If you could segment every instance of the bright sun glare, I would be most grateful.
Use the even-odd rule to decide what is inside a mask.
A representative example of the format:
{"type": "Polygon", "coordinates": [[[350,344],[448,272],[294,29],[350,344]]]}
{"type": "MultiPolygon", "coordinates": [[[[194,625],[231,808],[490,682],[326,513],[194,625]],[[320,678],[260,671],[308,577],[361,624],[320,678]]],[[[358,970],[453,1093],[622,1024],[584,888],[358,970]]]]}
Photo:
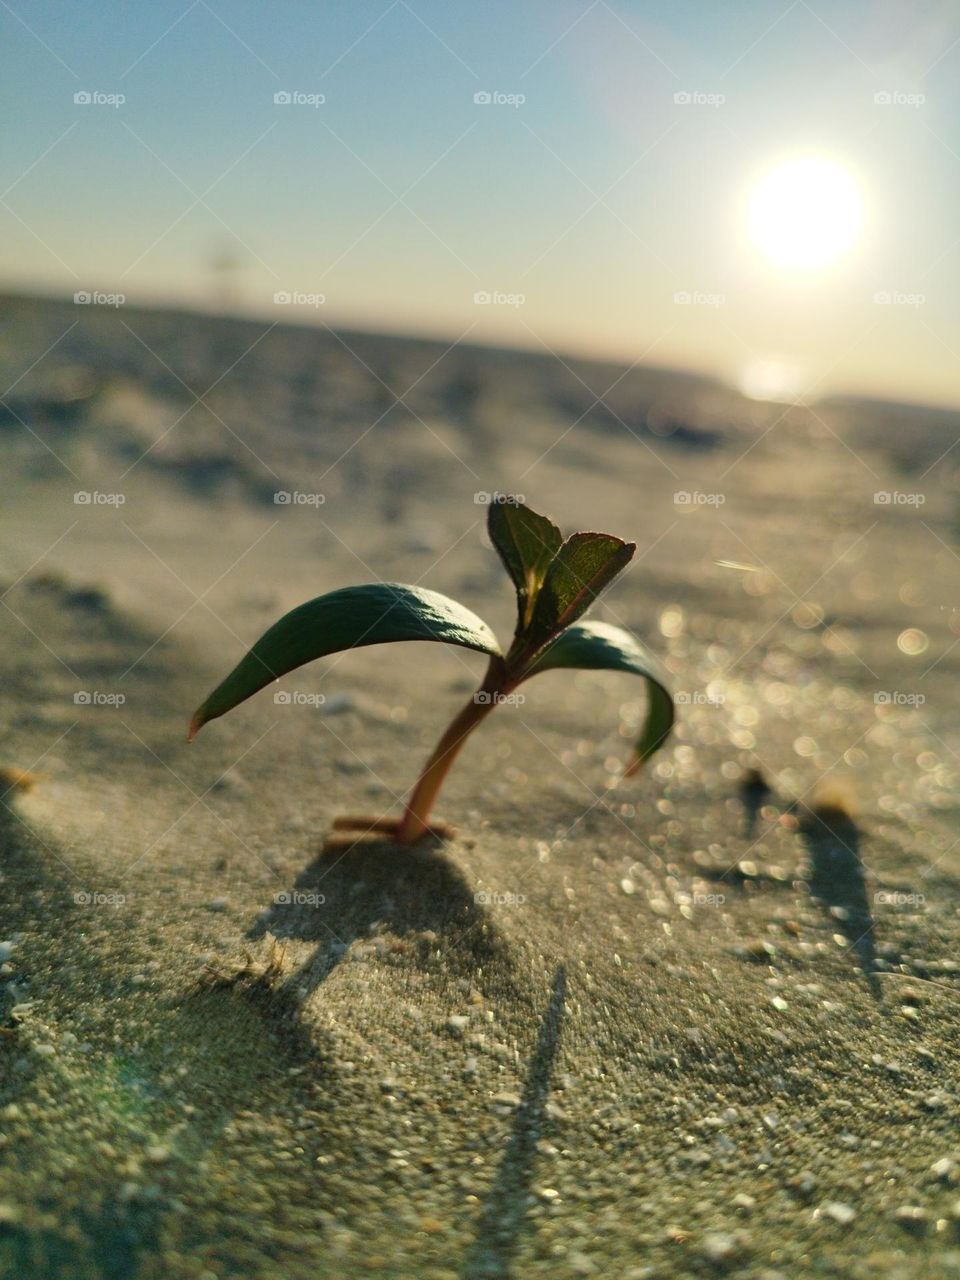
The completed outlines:
{"type": "Polygon", "coordinates": [[[793,271],[813,270],[833,262],[853,246],[862,228],[863,216],[861,197],[852,174],[836,161],[817,155],[800,155],[783,159],[762,176],[752,190],[749,203],[749,229],[754,244],[777,266],[793,271]]]}

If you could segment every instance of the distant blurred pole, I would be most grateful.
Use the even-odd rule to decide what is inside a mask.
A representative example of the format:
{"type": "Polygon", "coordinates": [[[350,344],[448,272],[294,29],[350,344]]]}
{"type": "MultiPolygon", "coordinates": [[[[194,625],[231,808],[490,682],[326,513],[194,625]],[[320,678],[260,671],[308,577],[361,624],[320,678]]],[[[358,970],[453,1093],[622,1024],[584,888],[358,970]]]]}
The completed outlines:
{"type": "Polygon", "coordinates": [[[214,312],[223,315],[236,314],[240,306],[242,294],[241,275],[244,264],[243,256],[235,241],[223,241],[212,249],[208,262],[211,285],[211,302],[214,312]]]}

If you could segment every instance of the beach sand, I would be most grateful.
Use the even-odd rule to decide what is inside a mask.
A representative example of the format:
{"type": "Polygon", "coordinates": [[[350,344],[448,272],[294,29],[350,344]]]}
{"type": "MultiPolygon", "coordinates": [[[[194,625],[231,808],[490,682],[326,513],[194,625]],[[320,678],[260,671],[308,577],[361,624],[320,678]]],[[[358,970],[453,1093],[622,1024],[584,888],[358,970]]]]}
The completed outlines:
{"type": "Polygon", "coordinates": [[[809,409],[750,404],[711,381],[660,371],[264,323],[6,297],[0,347],[2,496],[5,530],[0,566],[4,799],[0,814],[0,1274],[19,1277],[425,1277],[911,1277],[960,1275],[958,912],[960,765],[955,457],[956,422],[840,401],[809,409]],[[680,704],[676,736],[637,778],[619,776],[643,703],[642,683],[617,674],[552,672],[525,686],[526,702],[496,711],[465,747],[437,805],[457,837],[413,852],[379,844],[324,855],[323,841],[339,813],[395,813],[437,735],[483,674],[480,656],[426,645],[367,648],[304,668],[259,695],[185,745],[189,713],[262,631],[288,607],[339,586],[378,579],[419,583],[457,597],[509,638],[513,592],[485,536],[485,493],[516,492],[568,530],[598,528],[636,540],[637,557],[592,615],[633,629],[671,668],[680,704]]]}

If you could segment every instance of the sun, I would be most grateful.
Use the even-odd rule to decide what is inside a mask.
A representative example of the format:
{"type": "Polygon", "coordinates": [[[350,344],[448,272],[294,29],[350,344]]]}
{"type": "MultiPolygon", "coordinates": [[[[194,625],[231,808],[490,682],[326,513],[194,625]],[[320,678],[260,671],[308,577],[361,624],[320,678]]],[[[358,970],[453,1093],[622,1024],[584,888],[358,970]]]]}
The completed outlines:
{"type": "Polygon", "coordinates": [[[854,246],[863,229],[863,209],[861,195],[852,173],[835,159],[815,154],[803,154],[784,158],[762,175],[750,193],[748,213],[750,235],[755,246],[777,267],[796,272],[815,270],[834,262],[854,246]]]}

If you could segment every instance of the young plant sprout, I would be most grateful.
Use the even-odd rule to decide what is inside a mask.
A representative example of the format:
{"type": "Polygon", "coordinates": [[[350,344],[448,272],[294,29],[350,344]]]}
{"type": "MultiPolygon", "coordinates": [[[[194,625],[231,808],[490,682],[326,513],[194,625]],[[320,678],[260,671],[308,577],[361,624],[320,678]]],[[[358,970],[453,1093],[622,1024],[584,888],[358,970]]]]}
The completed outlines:
{"type": "Polygon", "coordinates": [[[345,817],[335,820],[334,829],[386,832],[397,844],[410,845],[424,837],[449,834],[444,824],[430,821],[430,811],[449,769],[470,732],[529,677],[556,668],[617,670],[641,676],[647,680],[648,702],[643,724],[625,773],[631,775],[668,739],[674,716],[669,679],[659,662],[626,630],[601,622],[578,621],[599,594],[622,570],[634,555],[635,545],[607,533],[579,532],[564,540],[556,524],[513,498],[499,498],[489,506],[488,534],[515,586],[518,614],[512,643],[504,654],[489,626],[461,604],[439,593],[416,586],[380,583],[340,588],[301,605],[276,622],[198,708],[190,724],[188,742],[209,721],[223,715],[277,678],[315,659],[361,646],[408,640],[444,642],[486,654],[490,660],[479,688],[445,731],[425,765],[400,818],[345,817]]]}

